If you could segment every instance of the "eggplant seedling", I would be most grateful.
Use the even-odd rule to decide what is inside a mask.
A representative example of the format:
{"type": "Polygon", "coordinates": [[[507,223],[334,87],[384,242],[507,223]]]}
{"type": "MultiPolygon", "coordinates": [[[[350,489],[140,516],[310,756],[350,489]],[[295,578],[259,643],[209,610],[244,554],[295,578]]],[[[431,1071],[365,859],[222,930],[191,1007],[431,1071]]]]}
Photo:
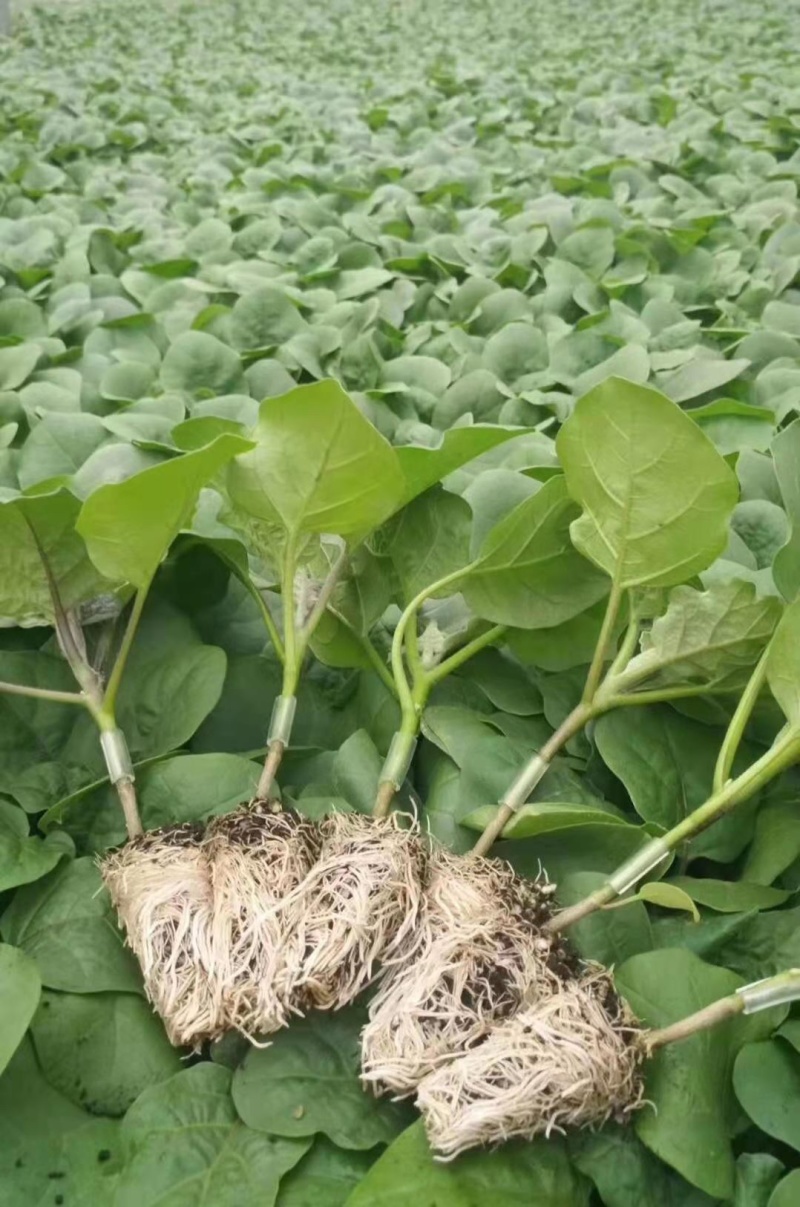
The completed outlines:
{"type": "MultiPolygon", "coordinates": [[[[559,436],[568,485],[585,514],[569,523],[571,541],[611,575],[611,589],[581,701],[508,787],[470,855],[448,871],[450,893],[482,881],[487,886],[483,911],[460,910],[460,968],[480,952],[473,980],[454,982],[451,973],[459,928],[427,922],[428,940],[387,978],[372,1003],[363,1038],[363,1076],[367,1082],[400,1095],[410,1094],[425,1072],[482,1038],[487,1029],[519,1008],[523,993],[548,995],[553,989],[552,969],[564,964],[563,945],[551,945],[560,928],[549,918],[529,918],[523,932],[513,927],[515,960],[510,974],[507,917],[490,876],[479,871],[493,844],[528,799],[565,745],[590,722],[613,708],[737,690],[769,640],[781,610],[778,601],[758,599],[751,584],[727,583],[703,592],[680,586],[670,595],[665,612],[646,628],[655,601],[650,586],[668,587],[714,558],[725,539],[725,525],[736,498],[736,487],[728,467],[704,435],[676,405],[654,391],[619,381],[602,385],[581,400],[559,436]],[[644,471],[635,457],[620,459],[617,437],[620,422],[635,430],[644,412],[698,470],[698,481],[706,483],[688,505],[676,505],[670,467],[659,454],[644,471]],[[493,993],[479,993],[487,949],[499,953],[493,993]],[[446,1020],[462,1011],[463,1001],[482,1004],[461,1035],[446,1020]],[[629,619],[617,649],[615,636],[624,605],[629,619]],[[604,469],[613,485],[610,494],[593,477],[604,469]],[[694,529],[686,522],[699,508],[706,526],[694,529]],[[620,510],[616,500],[628,491],[631,505],[620,510]],[[592,440],[592,460],[586,462],[585,445],[592,440]],[[446,993],[447,1007],[438,1001],[446,993]]],[[[426,912],[435,918],[439,905],[435,892],[426,901],[426,912]]],[[[537,589],[552,593],[555,584],[545,573],[537,589]]],[[[737,714],[731,726],[740,736],[744,723],[737,714]]],[[[724,758],[731,761],[735,752],[727,742],[724,758]]],[[[438,855],[432,855],[431,874],[435,878],[438,855]]],[[[533,502],[557,481],[552,479],[533,502]]]]}

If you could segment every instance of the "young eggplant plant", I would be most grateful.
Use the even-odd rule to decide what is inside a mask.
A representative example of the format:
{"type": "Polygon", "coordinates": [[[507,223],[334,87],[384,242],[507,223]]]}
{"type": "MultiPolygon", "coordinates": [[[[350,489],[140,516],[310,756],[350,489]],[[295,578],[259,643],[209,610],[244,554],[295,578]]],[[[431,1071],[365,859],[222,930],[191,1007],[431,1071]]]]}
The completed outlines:
{"type": "MultiPolygon", "coordinates": [[[[91,709],[98,724],[109,773],[124,803],[128,800],[128,843],[101,859],[101,873],[129,942],[141,966],[147,995],[162,1018],[172,1043],[196,1047],[206,1038],[217,1035],[228,1025],[223,1010],[224,952],[214,951],[212,920],[212,875],[200,828],[193,825],[171,826],[143,833],[135,806],[134,775],[124,738],[116,726],[115,709],[127,662],[155,575],[170,546],[193,512],[201,489],[233,455],[250,445],[239,437],[225,434],[208,446],[150,468],[122,482],[102,486],[85,501],[75,525],[95,566],[107,579],[129,585],[136,591],[129,618],[109,679],[91,709]]],[[[91,685],[87,680],[83,693],[91,700],[91,685]]]]}
{"type": "MultiPolygon", "coordinates": [[[[269,752],[258,795],[267,797],[289,741],[298,684],[305,655],[352,550],[402,504],[406,486],[395,452],[335,382],[321,382],[266,401],[261,408],[255,447],[234,461],[228,473],[228,493],[235,514],[261,558],[277,566],[283,600],[283,687],[275,706],[268,741],[269,752]],[[323,539],[335,539],[341,548],[323,582],[312,582],[323,539]]],[[[369,980],[377,963],[397,934],[414,927],[420,894],[422,847],[415,829],[404,828],[395,817],[377,819],[333,814],[319,824],[319,858],[285,895],[280,914],[281,935],[267,935],[268,944],[280,947],[280,968],[266,960],[274,995],[284,1010],[312,1006],[335,1008],[352,999],[369,980]]],[[[275,812],[271,826],[284,830],[287,822],[275,812]]],[[[262,909],[274,908],[274,886],[262,909]]]]}
{"type": "Polygon", "coordinates": [[[597,1128],[612,1119],[622,1123],[646,1103],[644,1073],[647,1060],[655,1052],[743,1014],[748,1015],[800,999],[800,969],[794,969],[746,986],[660,1031],[643,1028],[617,993],[607,972],[591,970],[549,998],[532,1005],[524,1004],[516,1015],[496,1028],[483,1043],[428,1075],[421,1083],[417,1097],[432,1150],[448,1160],[475,1146],[502,1143],[517,1136],[528,1139],[579,1128],[597,1128]]]}
{"type": "MultiPolygon", "coordinates": [[[[618,996],[608,971],[589,968],[565,979],[554,993],[543,997],[533,984],[524,994],[518,1012],[489,1029],[483,1043],[432,1070],[420,1083],[417,1103],[425,1114],[432,1146],[451,1157],[464,1149],[517,1135],[531,1137],[555,1129],[598,1125],[611,1116],[621,1120],[642,1103],[643,1085],[640,1071],[644,1057],[652,1050],[730,1015],[730,1003],[657,1033],[643,1032],[618,996]]],[[[728,730],[721,751],[732,759],[764,676],[788,720],[768,751],[745,771],[712,794],[709,800],[666,834],[647,843],[636,856],[622,865],[594,895],[545,922],[544,932],[554,934],[612,902],[633,887],[678,847],[705,829],[800,759],[800,601],[788,607],[764,656],[757,665],[728,730]]],[[[797,972],[775,982],[778,995],[791,985],[793,995],[800,991],[797,972]]],[[[786,999],[765,996],[764,1005],[786,999]]]]}
{"type": "MultiPolygon", "coordinates": [[[[509,905],[522,894],[519,879],[507,870],[505,892],[497,892],[498,871],[483,857],[545,775],[557,753],[591,720],[612,708],[738,688],[743,670],[756,662],[778,618],[780,604],[757,600],[752,586],[732,583],[703,593],[684,587],[674,591],[665,613],[642,635],[653,588],[669,588],[709,565],[725,545],[728,519],[738,496],[735,477],[702,432],[678,406],[656,392],[614,378],[583,397],[559,435],[558,446],[570,493],[584,515],[569,502],[567,547],[571,558],[595,574],[585,554],[612,578],[607,608],[580,703],[510,785],[468,859],[432,856],[424,924],[427,937],[416,959],[412,956],[388,978],[373,1001],[363,1037],[363,1076],[367,1082],[401,1095],[411,1093],[425,1073],[484,1035],[488,1026],[512,1013],[536,985],[547,998],[576,963],[547,922],[552,906],[552,887],[540,879],[537,900],[522,911],[509,905]],[[703,484],[682,503],[677,474],[691,466],[691,481],[703,484]],[[611,646],[622,606],[627,605],[629,623],[617,651],[611,646]]],[[[557,579],[559,560],[537,557],[529,597],[538,589],[552,602],[570,581],[557,579]]],[[[528,503],[559,488],[555,478],[528,503]]]]}

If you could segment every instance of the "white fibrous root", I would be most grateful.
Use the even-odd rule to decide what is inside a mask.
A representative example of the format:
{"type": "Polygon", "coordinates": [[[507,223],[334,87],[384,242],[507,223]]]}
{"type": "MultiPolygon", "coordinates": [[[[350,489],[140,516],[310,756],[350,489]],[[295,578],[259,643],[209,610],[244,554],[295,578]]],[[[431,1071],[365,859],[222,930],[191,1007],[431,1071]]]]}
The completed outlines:
{"type": "Polygon", "coordinates": [[[267,801],[256,801],[229,814],[212,819],[205,836],[211,872],[213,896],[214,989],[218,996],[217,1008],[229,1025],[251,1038],[272,1033],[288,1023],[292,1006],[282,989],[287,981],[285,962],[292,946],[287,941],[286,901],[307,875],[320,849],[316,825],[267,801]]]}
{"type": "Polygon", "coordinates": [[[322,840],[319,859],[293,897],[290,914],[296,966],[287,988],[301,1006],[335,1010],[348,1004],[377,977],[381,967],[391,966],[400,951],[413,947],[423,896],[424,845],[416,825],[397,813],[378,819],[352,813],[334,813],[319,823],[322,840]]]}
{"type": "Polygon", "coordinates": [[[514,1014],[525,998],[533,1001],[557,991],[564,973],[573,975],[577,965],[560,938],[543,935],[541,927],[550,916],[553,887],[543,877],[535,882],[521,880],[507,864],[478,857],[459,857],[440,850],[432,857],[417,951],[407,951],[405,960],[386,978],[371,1004],[368,1022],[362,1033],[362,1080],[379,1092],[389,1091],[399,1098],[413,1093],[422,1079],[439,1065],[482,1041],[495,1023],[514,1014]]]}
{"type": "Polygon", "coordinates": [[[209,862],[202,844],[202,828],[191,823],[150,831],[103,857],[99,867],[129,944],[141,965],[146,994],[164,1022],[169,1039],[174,1045],[199,1048],[203,1041],[218,1037],[226,1028],[219,1006],[219,996],[213,989],[214,957],[212,942],[212,894],[209,862]]]}
{"type": "Polygon", "coordinates": [[[566,981],[558,991],[532,1005],[526,1005],[513,1017],[498,1025],[483,1043],[429,1074],[420,1085],[416,1101],[424,1117],[428,1139],[434,1151],[448,1159],[476,1146],[500,1144],[516,1136],[528,1139],[576,1128],[598,1127],[611,1118],[621,1122],[643,1104],[642,1067],[646,1052],[643,1032],[615,989],[606,971],[593,971],[576,980],[566,981]]]}

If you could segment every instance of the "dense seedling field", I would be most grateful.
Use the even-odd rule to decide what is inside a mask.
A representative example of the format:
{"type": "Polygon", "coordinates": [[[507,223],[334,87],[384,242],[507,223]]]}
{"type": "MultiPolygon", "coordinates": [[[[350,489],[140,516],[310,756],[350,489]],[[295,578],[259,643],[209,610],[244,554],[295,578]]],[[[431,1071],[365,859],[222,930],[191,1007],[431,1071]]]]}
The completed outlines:
{"type": "Polygon", "coordinates": [[[800,14],[795,3],[481,0],[52,2],[20,7],[0,60],[0,1198],[6,1207],[622,1207],[796,1207],[800,1198],[800,949],[800,513],[800,14]],[[679,1022],[721,1000],[713,1029],[679,1022]]]}

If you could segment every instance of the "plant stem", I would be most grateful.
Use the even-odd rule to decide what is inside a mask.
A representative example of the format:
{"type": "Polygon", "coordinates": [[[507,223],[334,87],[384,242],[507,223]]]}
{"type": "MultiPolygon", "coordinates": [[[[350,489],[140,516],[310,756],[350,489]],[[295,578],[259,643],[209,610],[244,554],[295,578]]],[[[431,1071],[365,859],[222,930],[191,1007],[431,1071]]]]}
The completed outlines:
{"type": "Polygon", "coordinates": [[[465,644],[427,673],[430,684],[435,685],[466,662],[481,650],[495,643],[507,630],[507,625],[495,625],[465,644]]]}
{"type": "Polygon", "coordinates": [[[150,580],[137,590],[130,616],[103,696],[102,707],[109,715],[114,716],[117,697],[121,681],[144,608],[150,585],[150,580]]]}
{"type": "Polygon", "coordinates": [[[772,779],[800,758],[800,731],[790,728],[770,749],[735,780],[730,780],[703,804],[664,835],[656,839],[619,868],[601,887],[582,901],[562,911],[547,923],[545,929],[551,932],[561,931],[609,903],[633,885],[659,861],[659,857],[648,863],[645,857],[651,849],[656,856],[659,850],[664,854],[674,850],[682,843],[691,839],[752,795],[772,779]],[[623,891],[614,886],[619,883],[625,883],[623,891]],[[635,869],[630,876],[626,875],[629,867],[635,869]]]}
{"type": "Polygon", "coordinates": [[[123,811],[128,838],[133,839],[144,833],[139,813],[136,793],[133,781],[128,778],[120,780],[114,785],[123,811]]]}
{"type": "Polygon", "coordinates": [[[746,727],[766,679],[768,654],[771,646],[768,645],[761,656],[738,703],[725,735],[714,770],[713,791],[721,791],[730,776],[731,770],[746,727]]]}
{"type": "Polygon", "coordinates": [[[613,581],[601,630],[587,677],[583,695],[583,702],[589,704],[593,699],[603,674],[603,669],[607,658],[608,648],[622,601],[622,588],[618,582],[613,581]]]}
{"type": "Polygon", "coordinates": [[[256,791],[258,800],[269,800],[269,795],[286,747],[282,741],[276,741],[269,744],[268,751],[260,776],[256,791]]]}
{"type": "Polygon", "coordinates": [[[492,818],[473,848],[472,853],[478,856],[486,855],[514,814],[525,802],[548,769],[553,758],[572,737],[583,728],[594,715],[591,705],[581,701],[537,753],[526,765],[505,794],[492,818]]]}
{"type": "Polygon", "coordinates": [[[393,676],[397,687],[397,694],[404,715],[410,715],[415,712],[415,705],[403,662],[403,651],[406,641],[406,631],[412,619],[416,620],[416,615],[419,609],[426,600],[449,586],[454,585],[468,574],[469,566],[453,572],[422,589],[410,602],[402,613],[393,636],[391,659],[393,676]]]}
{"type": "Polygon", "coordinates": [[[666,1045],[686,1039],[700,1032],[711,1028],[743,1012],[745,1003],[741,996],[735,994],[719,1000],[683,1019],[662,1029],[651,1031],[646,1037],[646,1047],[649,1054],[666,1045]]]}
{"type": "Polygon", "coordinates": [[[328,605],[335,589],[349,561],[349,552],[344,545],[336,560],[330,569],[323,583],[315,604],[301,631],[302,656],[309,641],[328,605]]]}
{"type": "Polygon", "coordinates": [[[31,687],[2,681],[0,685],[0,693],[30,697],[54,702],[72,704],[87,708],[87,701],[84,695],[80,693],[31,687]]]}
{"type": "Polygon", "coordinates": [[[248,590],[258,606],[271,642],[280,662],[285,662],[285,652],[283,642],[278,629],[260,590],[249,580],[248,590]]]}
{"type": "Polygon", "coordinates": [[[422,701],[417,714],[416,707],[413,713],[405,715],[400,728],[394,736],[386,762],[384,763],[373,809],[373,816],[378,819],[387,816],[395,795],[406,776],[416,743],[419,730],[421,712],[425,705],[422,701]]]}
{"type": "Polygon", "coordinates": [[[298,654],[294,596],[294,582],[296,571],[296,540],[293,534],[288,534],[285,546],[281,580],[283,607],[284,649],[285,650],[282,695],[291,696],[295,694],[299,675],[298,654]]]}

